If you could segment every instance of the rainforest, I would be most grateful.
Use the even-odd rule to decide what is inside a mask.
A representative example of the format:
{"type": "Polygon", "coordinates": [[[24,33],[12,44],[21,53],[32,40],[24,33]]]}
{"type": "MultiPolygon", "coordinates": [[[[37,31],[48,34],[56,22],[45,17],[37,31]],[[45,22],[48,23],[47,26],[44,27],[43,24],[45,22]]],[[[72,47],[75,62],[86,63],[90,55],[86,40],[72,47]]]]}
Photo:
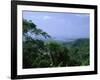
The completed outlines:
{"type": "Polygon", "coordinates": [[[23,47],[23,68],[41,68],[56,67],[60,67],[77,66],[86,66],[90,64],[89,57],[90,56],[89,53],[90,49],[89,51],[89,38],[73,38],[57,39],[55,38],[46,31],[39,28],[38,27],[36,23],[31,20],[29,20],[23,19],[23,41],[22,39],[23,47]]]}

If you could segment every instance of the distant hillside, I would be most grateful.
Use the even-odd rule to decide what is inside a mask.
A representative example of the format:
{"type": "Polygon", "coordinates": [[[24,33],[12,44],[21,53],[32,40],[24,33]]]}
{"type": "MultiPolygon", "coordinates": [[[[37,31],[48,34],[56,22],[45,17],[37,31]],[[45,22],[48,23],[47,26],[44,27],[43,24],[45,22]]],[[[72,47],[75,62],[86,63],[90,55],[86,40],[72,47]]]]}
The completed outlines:
{"type": "Polygon", "coordinates": [[[89,44],[89,39],[87,38],[83,38],[85,39],[78,39],[74,41],[73,46],[77,47],[84,46],[88,46],[89,44]]]}
{"type": "Polygon", "coordinates": [[[83,38],[85,39],[78,39],[73,42],[70,42],[67,46],[67,47],[70,46],[69,49],[70,50],[70,54],[69,54],[71,59],[73,59],[71,60],[76,62],[70,62],[70,65],[73,65],[73,63],[76,63],[76,65],[80,65],[78,64],[83,65],[89,65],[89,55],[90,57],[89,52],[90,52],[89,49],[89,39],[87,38],[83,38]]]}

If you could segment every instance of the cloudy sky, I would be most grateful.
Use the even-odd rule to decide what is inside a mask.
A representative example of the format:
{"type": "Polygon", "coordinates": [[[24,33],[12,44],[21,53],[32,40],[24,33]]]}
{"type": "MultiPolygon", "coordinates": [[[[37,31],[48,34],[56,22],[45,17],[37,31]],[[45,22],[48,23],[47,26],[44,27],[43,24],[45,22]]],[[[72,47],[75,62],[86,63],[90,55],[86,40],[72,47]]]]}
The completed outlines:
{"type": "Polygon", "coordinates": [[[32,20],[32,22],[34,22],[37,26],[39,28],[46,32],[50,35],[55,38],[89,38],[89,26],[90,26],[89,24],[90,18],[89,14],[85,14],[73,13],[66,13],[56,12],[58,13],[54,12],[41,12],[27,11],[23,11],[23,19],[32,20]]]}

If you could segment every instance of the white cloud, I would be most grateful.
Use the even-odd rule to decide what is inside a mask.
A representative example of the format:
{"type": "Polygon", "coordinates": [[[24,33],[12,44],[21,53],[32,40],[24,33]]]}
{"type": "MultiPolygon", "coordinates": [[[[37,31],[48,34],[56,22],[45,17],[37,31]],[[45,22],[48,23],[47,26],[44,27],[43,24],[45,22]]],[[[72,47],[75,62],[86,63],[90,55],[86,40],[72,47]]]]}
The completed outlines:
{"type": "Polygon", "coordinates": [[[74,15],[81,18],[85,18],[86,17],[90,15],[88,14],[84,15],[78,14],[74,15]]]}
{"type": "Polygon", "coordinates": [[[44,16],[43,19],[51,19],[51,17],[49,16],[44,16]]]}

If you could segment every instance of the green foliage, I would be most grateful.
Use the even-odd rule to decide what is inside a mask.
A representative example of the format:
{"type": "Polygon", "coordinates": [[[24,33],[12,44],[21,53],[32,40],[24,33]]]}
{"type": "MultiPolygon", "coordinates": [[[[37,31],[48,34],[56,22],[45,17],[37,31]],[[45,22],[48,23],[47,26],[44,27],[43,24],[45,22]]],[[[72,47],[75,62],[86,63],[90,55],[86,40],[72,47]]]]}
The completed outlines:
{"type": "Polygon", "coordinates": [[[36,25],[33,23],[32,22],[32,21],[23,20],[23,33],[27,33],[29,30],[34,29],[35,30],[36,29],[36,25]]]}
{"type": "Polygon", "coordinates": [[[74,66],[84,66],[89,65],[89,39],[79,39],[75,41],[69,42],[65,41],[67,42],[59,42],[52,39],[50,42],[48,39],[51,39],[51,36],[47,33],[42,30],[37,28],[37,27],[32,21],[28,21],[24,19],[23,22],[23,68],[36,68],[53,67],[57,67],[74,66]],[[45,40],[39,38],[41,35],[45,40]],[[36,37],[31,37],[34,35],[36,37]]]}
{"type": "Polygon", "coordinates": [[[89,65],[89,39],[79,39],[75,41],[73,42],[75,43],[71,44],[70,53],[70,57],[71,61],[70,59],[70,64],[68,65],[73,66],[81,66],[79,65],[83,66],[81,65],[85,66],[83,65],[89,65]]]}

